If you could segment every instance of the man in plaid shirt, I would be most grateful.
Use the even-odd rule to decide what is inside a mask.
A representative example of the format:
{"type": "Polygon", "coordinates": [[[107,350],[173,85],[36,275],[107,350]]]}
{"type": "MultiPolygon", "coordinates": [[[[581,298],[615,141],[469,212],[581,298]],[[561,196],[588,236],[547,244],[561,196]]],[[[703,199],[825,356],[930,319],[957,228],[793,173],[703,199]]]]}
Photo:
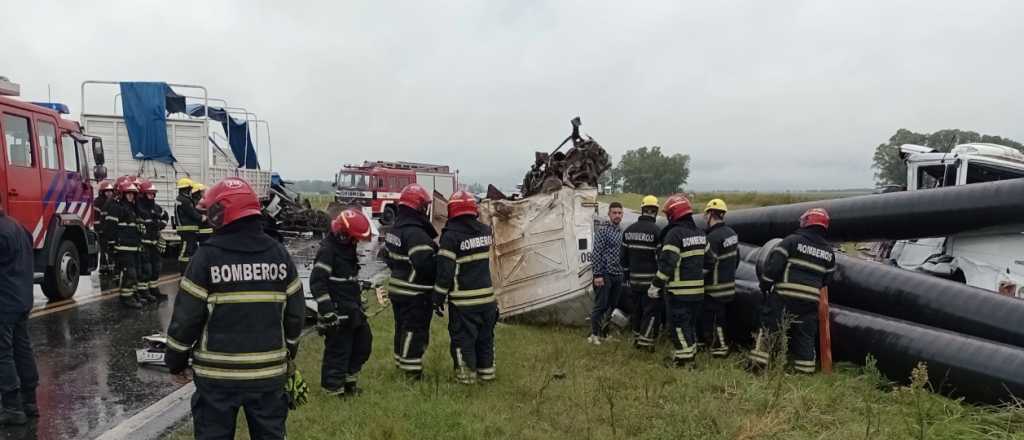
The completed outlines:
{"type": "Polygon", "coordinates": [[[623,271],[621,266],[620,257],[622,242],[622,232],[619,226],[623,216],[623,208],[620,202],[613,202],[609,205],[608,216],[608,222],[600,222],[595,228],[593,261],[594,306],[591,317],[591,334],[588,338],[588,343],[600,346],[601,340],[607,338],[607,324],[613,310],[618,303],[623,280],[623,271]]]}

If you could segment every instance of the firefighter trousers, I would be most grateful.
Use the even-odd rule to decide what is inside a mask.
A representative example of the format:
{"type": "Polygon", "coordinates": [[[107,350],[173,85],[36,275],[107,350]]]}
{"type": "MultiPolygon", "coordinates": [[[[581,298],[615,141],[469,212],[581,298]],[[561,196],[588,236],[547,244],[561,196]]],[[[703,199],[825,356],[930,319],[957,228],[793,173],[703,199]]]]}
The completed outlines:
{"type": "Polygon", "coordinates": [[[694,360],[696,353],[697,320],[702,308],[702,297],[692,298],[682,298],[668,294],[666,303],[668,308],[670,337],[674,346],[672,357],[673,362],[678,366],[690,363],[694,360]]]}
{"type": "Polygon", "coordinates": [[[394,356],[397,366],[402,370],[414,376],[421,374],[423,369],[423,356],[429,343],[429,333],[433,310],[430,294],[421,294],[416,296],[391,295],[390,299],[392,303],[395,321],[394,350],[394,356]]]}
{"type": "Polygon", "coordinates": [[[703,310],[701,318],[701,339],[708,345],[711,355],[717,357],[727,357],[730,349],[726,332],[727,320],[727,309],[730,302],[731,298],[725,300],[708,296],[704,298],[703,306],[703,310]]]}
{"type": "Polygon", "coordinates": [[[39,377],[27,326],[28,312],[26,314],[12,322],[0,322],[0,395],[3,401],[3,408],[21,411],[23,403],[36,403],[36,388],[39,382],[39,377]]]}
{"type": "Polygon", "coordinates": [[[321,373],[321,387],[331,392],[343,392],[346,387],[354,387],[358,379],[358,374],[369,357],[372,349],[372,332],[366,317],[357,304],[348,306],[339,306],[337,313],[349,317],[339,328],[330,330],[325,334],[324,349],[321,373]]]}
{"type": "Polygon", "coordinates": [[[665,297],[660,297],[654,299],[647,297],[645,290],[642,298],[643,312],[640,325],[640,331],[635,343],[637,348],[653,351],[659,334],[662,328],[665,324],[666,313],[665,304],[665,297]]]}
{"type": "Polygon", "coordinates": [[[450,351],[456,373],[456,379],[461,383],[473,383],[478,378],[484,381],[494,380],[496,376],[494,361],[494,330],[498,316],[498,311],[495,303],[465,307],[461,306],[449,305],[449,323],[448,327],[451,340],[450,351]]]}
{"type": "Polygon", "coordinates": [[[781,331],[786,331],[788,335],[788,352],[792,356],[794,370],[799,373],[812,374],[816,371],[816,349],[818,330],[817,302],[787,298],[774,293],[766,294],[761,309],[761,319],[762,325],[755,340],[755,345],[748,356],[750,362],[763,367],[769,365],[773,356],[781,355],[779,344],[781,331]],[[789,328],[781,329],[785,316],[791,319],[789,328]]]}
{"type": "Polygon", "coordinates": [[[140,277],[140,252],[136,251],[118,250],[116,253],[117,269],[121,276],[119,288],[120,296],[125,299],[133,297],[142,290],[148,288],[143,283],[140,277]]]}
{"type": "Polygon", "coordinates": [[[157,282],[162,268],[161,255],[156,245],[148,244],[143,244],[140,248],[139,270],[140,284],[144,285],[144,290],[148,290],[152,291],[157,289],[157,282]]]}
{"type": "Polygon", "coordinates": [[[188,265],[198,246],[197,239],[197,233],[193,232],[179,232],[179,236],[181,237],[181,247],[178,259],[180,273],[183,275],[188,265]]]}
{"type": "Polygon", "coordinates": [[[642,288],[632,287],[629,293],[622,297],[630,299],[627,301],[620,301],[620,307],[627,303],[631,308],[628,310],[630,318],[630,326],[634,337],[634,341],[637,342],[642,330],[643,313],[647,296],[647,290],[649,286],[645,285],[642,288]]]}
{"type": "Polygon", "coordinates": [[[235,436],[237,417],[239,409],[243,409],[249,430],[249,438],[256,440],[280,440],[286,438],[286,420],[289,411],[287,397],[283,387],[267,390],[228,389],[204,386],[197,383],[191,402],[195,440],[233,440],[235,436]]]}

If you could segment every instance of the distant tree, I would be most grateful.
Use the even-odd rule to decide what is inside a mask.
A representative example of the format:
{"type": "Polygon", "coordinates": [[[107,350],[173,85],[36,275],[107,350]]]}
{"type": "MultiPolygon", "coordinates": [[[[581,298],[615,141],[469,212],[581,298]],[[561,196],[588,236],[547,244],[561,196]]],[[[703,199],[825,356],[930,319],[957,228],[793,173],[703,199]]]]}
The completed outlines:
{"type": "Polygon", "coordinates": [[[622,192],[622,178],[618,168],[612,168],[602,174],[599,180],[602,190],[608,193],[622,192]]]}
{"type": "Polygon", "coordinates": [[[1013,140],[999,136],[983,135],[973,131],[967,131],[956,129],[947,129],[928,134],[917,133],[901,128],[885,143],[878,145],[873,156],[873,164],[875,180],[878,185],[906,185],[907,179],[906,165],[899,155],[899,146],[905,144],[914,144],[932,148],[941,152],[948,152],[957,145],[975,142],[993,143],[1014,148],[1024,152],[1024,145],[1013,140]]]}
{"type": "Polygon", "coordinates": [[[332,184],[330,181],[320,180],[298,180],[296,181],[289,181],[289,188],[294,191],[302,193],[311,193],[328,194],[333,192],[332,184]]]}
{"type": "Polygon", "coordinates": [[[486,187],[482,184],[478,182],[475,182],[468,185],[467,188],[468,191],[474,194],[478,194],[486,192],[486,187]]]}
{"type": "Polygon", "coordinates": [[[689,155],[677,153],[670,156],[663,154],[660,147],[655,146],[629,150],[624,154],[615,170],[615,176],[621,178],[623,191],[645,194],[668,194],[678,191],[682,185],[686,183],[689,175],[689,155]]]}

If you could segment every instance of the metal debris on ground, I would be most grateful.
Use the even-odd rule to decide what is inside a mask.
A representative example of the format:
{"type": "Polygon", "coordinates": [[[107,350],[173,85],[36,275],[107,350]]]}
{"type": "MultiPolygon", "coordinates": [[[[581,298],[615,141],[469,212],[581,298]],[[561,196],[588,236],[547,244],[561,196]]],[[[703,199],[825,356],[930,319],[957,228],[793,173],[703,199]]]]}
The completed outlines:
{"type": "MultiPolygon", "coordinates": [[[[556,191],[565,186],[576,189],[587,188],[596,188],[601,174],[611,168],[610,158],[605,150],[591,137],[581,135],[579,129],[581,125],[580,117],[576,117],[571,121],[573,129],[572,134],[563,141],[552,153],[536,152],[534,164],[524,178],[521,191],[523,197],[556,191]],[[574,145],[564,153],[559,151],[570,139],[574,145]]],[[[491,198],[491,191],[488,191],[488,198],[491,198]]],[[[501,191],[495,191],[496,197],[501,191]]]]}

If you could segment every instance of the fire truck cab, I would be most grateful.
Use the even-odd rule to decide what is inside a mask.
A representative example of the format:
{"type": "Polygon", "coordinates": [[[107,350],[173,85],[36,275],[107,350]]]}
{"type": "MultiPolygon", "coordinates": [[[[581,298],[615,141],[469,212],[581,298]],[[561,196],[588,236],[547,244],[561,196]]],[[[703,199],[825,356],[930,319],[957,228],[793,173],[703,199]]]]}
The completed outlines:
{"type": "Polygon", "coordinates": [[[368,161],[361,165],[345,165],[335,177],[335,202],[344,206],[361,206],[369,209],[374,217],[379,217],[381,224],[389,225],[397,215],[397,204],[402,188],[411,183],[417,183],[423,186],[428,192],[440,194],[445,200],[455,192],[458,184],[456,174],[451,172],[448,166],[403,162],[368,161]]]}
{"type": "Polygon", "coordinates": [[[31,238],[34,250],[35,281],[40,284],[45,295],[52,301],[70,298],[75,292],[81,275],[88,275],[97,263],[99,250],[95,233],[91,227],[93,220],[93,187],[89,177],[85,144],[92,140],[92,150],[100,152],[94,174],[97,180],[106,177],[102,154],[102,139],[84,135],[78,122],[63,118],[61,114],[69,113],[65,105],[53,103],[32,103],[17,99],[21,87],[0,76],[0,200],[0,204],[6,214],[23,226],[31,238]]]}

